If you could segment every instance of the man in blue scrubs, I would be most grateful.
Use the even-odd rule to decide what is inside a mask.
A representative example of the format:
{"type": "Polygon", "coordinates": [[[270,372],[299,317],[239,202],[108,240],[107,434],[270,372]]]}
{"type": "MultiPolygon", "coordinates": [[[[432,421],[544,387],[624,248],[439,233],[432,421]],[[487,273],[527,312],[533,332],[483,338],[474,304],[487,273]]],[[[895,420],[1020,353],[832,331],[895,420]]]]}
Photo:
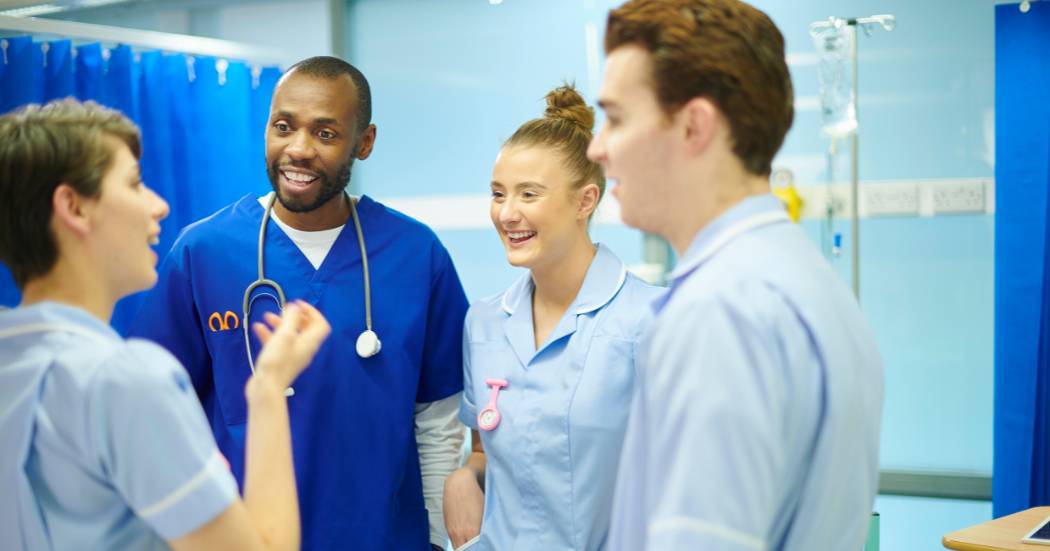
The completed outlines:
{"type": "MultiPolygon", "coordinates": [[[[463,432],[456,418],[462,383],[462,325],[468,303],[448,253],[429,228],[366,197],[352,198],[345,192],[354,159],[366,160],[376,140],[368,82],[357,69],[334,57],[309,58],[290,68],[274,90],[266,135],[266,166],[276,199],[264,238],[264,275],[280,284],[286,296],[303,298],[324,313],[334,330],[307,373],[298,379],[288,400],[306,549],[419,550],[446,544],[440,506],[443,480],[457,465],[463,432]],[[373,328],[383,343],[378,354],[363,359],[354,348],[359,335],[366,329],[364,259],[368,265],[373,328]],[[356,208],[364,244],[360,244],[351,209],[356,208]]],[[[259,229],[271,197],[250,195],[185,229],[162,264],[158,286],[145,301],[133,333],[164,345],[187,367],[222,452],[231,459],[233,473],[242,484],[245,408],[243,385],[251,373],[243,326],[276,307],[274,288],[264,287],[251,294],[251,320],[243,319],[242,302],[246,288],[258,278],[259,229]]],[[[193,182],[197,185],[222,185],[215,182],[193,182]]],[[[258,343],[250,341],[254,358],[258,343]]]]}
{"type": "Polygon", "coordinates": [[[608,118],[588,154],[604,166],[627,224],[665,237],[680,256],[668,296],[655,304],[656,318],[646,344],[618,477],[610,540],[612,550],[860,550],[877,487],[879,427],[883,392],[882,363],[871,332],[849,290],[768,190],[771,163],[793,119],[793,95],[781,34],[766,14],[738,0],[632,0],[609,13],[605,77],[599,101],[608,118]]]}

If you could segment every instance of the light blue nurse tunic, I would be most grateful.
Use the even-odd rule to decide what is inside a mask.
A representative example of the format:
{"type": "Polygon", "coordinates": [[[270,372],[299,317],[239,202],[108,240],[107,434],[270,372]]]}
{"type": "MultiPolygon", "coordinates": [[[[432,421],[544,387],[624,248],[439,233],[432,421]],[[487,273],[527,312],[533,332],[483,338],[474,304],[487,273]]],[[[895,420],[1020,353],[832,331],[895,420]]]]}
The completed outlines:
{"type": "Polygon", "coordinates": [[[878,485],[879,436],[883,394],[883,366],[874,336],[850,291],[799,226],[790,222],[778,198],[760,194],[741,201],[700,230],[670,276],[671,291],[653,305],[657,314],[643,346],[642,362],[617,481],[610,546],[613,551],[677,550],[734,551],[858,551],[862,548],[878,485]]]}
{"type": "Polygon", "coordinates": [[[533,281],[527,273],[503,294],[476,302],[467,313],[464,338],[464,391],[459,418],[467,425],[478,431],[477,413],[489,402],[491,391],[486,379],[504,379],[509,383],[496,398],[501,421],[493,431],[480,431],[486,455],[485,506],[480,539],[470,550],[600,550],[606,547],[615,478],[634,384],[638,342],[645,329],[650,305],[663,291],[626,272],[624,264],[606,247],[599,244],[578,296],[539,350],[535,345],[532,311],[533,281]]]}
{"type": "Polygon", "coordinates": [[[237,485],[217,447],[185,370],[169,353],[149,342],[138,340],[123,341],[113,329],[81,309],[56,303],[45,302],[0,313],[0,450],[0,550],[86,549],[168,549],[165,541],[188,535],[226,510],[237,498],[237,485]]]}

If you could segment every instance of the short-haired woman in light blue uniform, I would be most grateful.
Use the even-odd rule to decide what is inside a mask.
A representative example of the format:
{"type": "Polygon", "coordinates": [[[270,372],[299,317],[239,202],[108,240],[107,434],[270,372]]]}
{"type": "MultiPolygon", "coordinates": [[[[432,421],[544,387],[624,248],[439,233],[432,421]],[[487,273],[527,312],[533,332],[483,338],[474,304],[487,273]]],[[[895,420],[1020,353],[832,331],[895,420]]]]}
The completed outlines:
{"type": "Polygon", "coordinates": [[[605,548],[615,479],[635,378],[637,350],[653,300],[663,291],[628,273],[622,261],[609,248],[591,242],[588,224],[603,195],[605,181],[600,167],[586,158],[595,115],[573,88],[565,86],[548,93],[545,116],[523,124],[504,145],[493,168],[491,216],[511,264],[529,270],[502,294],[474,303],[468,312],[464,336],[464,389],[460,418],[474,430],[473,450],[465,466],[446,479],[444,518],[456,549],[487,550],[599,550],[605,548]]]}
{"type": "Polygon", "coordinates": [[[308,303],[290,304],[281,318],[273,314],[253,327],[264,346],[244,391],[249,405],[244,500],[224,458],[219,452],[187,373],[172,355],[155,344],[138,339],[124,340],[107,324],[118,299],[154,285],[157,256],[149,246],[156,241],[169,205],[142,183],[137,160],[142,148],[138,129],[121,113],[90,103],[62,100],[43,106],[34,105],[0,117],[0,256],[22,292],[22,305],[0,313],[0,507],[0,549],[16,551],[47,549],[265,549],[292,550],[300,548],[300,523],[285,390],[310,361],[331,330],[325,318],[308,303]]]}

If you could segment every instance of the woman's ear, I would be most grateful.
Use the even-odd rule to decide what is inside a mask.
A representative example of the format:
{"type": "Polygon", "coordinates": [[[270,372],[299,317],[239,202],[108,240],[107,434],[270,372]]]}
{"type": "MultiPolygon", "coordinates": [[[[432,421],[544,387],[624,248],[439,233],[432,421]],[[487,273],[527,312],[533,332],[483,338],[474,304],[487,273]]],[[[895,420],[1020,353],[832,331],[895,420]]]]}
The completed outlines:
{"type": "Polygon", "coordinates": [[[586,220],[590,218],[593,213],[596,209],[600,199],[601,191],[597,185],[593,183],[588,183],[577,191],[578,201],[578,206],[577,215],[578,219],[586,220]]]}
{"type": "Polygon", "coordinates": [[[89,200],[76,191],[73,187],[65,183],[61,183],[56,188],[53,194],[52,201],[53,223],[79,236],[87,235],[91,226],[88,212],[90,208],[88,204],[89,200]]]}

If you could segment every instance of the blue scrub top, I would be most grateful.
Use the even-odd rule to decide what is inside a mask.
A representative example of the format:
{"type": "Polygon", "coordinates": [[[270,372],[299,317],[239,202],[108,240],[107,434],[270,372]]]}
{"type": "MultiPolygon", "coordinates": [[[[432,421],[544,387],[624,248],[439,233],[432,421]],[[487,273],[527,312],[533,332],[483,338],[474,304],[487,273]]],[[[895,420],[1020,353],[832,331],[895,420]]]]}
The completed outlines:
{"type": "Polygon", "coordinates": [[[169,353],[147,341],[121,339],[110,327],[79,308],[46,302],[0,313],[0,455],[0,548],[7,550],[74,549],[167,549],[165,542],[193,532],[226,510],[237,498],[237,486],[215,444],[185,371],[169,353]]]}
{"type": "Polygon", "coordinates": [[[811,551],[816,550],[861,550],[877,488],[879,430],[883,392],[883,366],[872,333],[849,289],[797,225],[790,223],[778,199],[765,194],[742,201],[702,229],[673,272],[671,293],[655,304],[658,314],[647,339],[617,482],[610,548],[619,551],[678,549],[811,551]]]}
{"type": "Polygon", "coordinates": [[[459,418],[477,431],[477,413],[489,402],[491,390],[486,379],[505,379],[510,384],[498,394],[497,405],[502,420],[494,431],[480,431],[487,458],[484,515],[480,540],[471,550],[599,550],[605,548],[615,476],[635,378],[637,343],[645,329],[649,304],[665,290],[647,284],[627,272],[622,262],[607,247],[599,245],[578,296],[540,349],[536,349],[532,313],[533,282],[528,272],[502,295],[476,302],[468,311],[464,340],[464,390],[459,418]]]}
{"type": "MultiPolygon", "coordinates": [[[[272,219],[268,223],[265,247],[265,276],[281,284],[288,299],[305,299],[324,313],[334,329],[311,365],[293,385],[295,395],[288,400],[303,529],[303,548],[376,550],[429,549],[429,536],[414,429],[414,405],[445,398],[462,390],[461,338],[467,301],[449,255],[429,228],[364,196],[357,205],[368,254],[374,328],[383,343],[381,353],[363,360],[355,352],[356,337],[365,329],[364,292],[360,249],[353,225],[348,223],[317,270],[272,219]]],[[[171,351],[188,369],[222,451],[230,460],[236,479],[243,484],[246,407],[243,390],[250,373],[242,328],[276,306],[263,289],[252,307],[252,320],[241,320],[243,292],[257,277],[258,230],[264,212],[256,197],[249,194],[234,204],[185,229],[162,264],[158,284],[146,299],[132,333],[154,340],[171,351]]],[[[252,334],[253,358],[260,349],[252,334]]]]}

